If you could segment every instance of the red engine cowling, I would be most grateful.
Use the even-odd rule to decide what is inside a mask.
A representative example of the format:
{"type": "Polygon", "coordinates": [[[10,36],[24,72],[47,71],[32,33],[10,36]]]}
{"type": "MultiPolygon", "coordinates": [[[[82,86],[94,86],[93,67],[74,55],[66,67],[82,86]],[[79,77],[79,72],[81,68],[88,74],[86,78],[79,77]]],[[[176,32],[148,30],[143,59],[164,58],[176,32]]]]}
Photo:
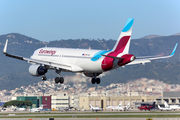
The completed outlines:
{"type": "Polygon", "coordinates": [[[134,60],[135,60],[135,56],[131,54],[126,54],[120,57],[124,59],[119,60],[118,63],[119,66],[122,66],[131,62],[134,60]]]}

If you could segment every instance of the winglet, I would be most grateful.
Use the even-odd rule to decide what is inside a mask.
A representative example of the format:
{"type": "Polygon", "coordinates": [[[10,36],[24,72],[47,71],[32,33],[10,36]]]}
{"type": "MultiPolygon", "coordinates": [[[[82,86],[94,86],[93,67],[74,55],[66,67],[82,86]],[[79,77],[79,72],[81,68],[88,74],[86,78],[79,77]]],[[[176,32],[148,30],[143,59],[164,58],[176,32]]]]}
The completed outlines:
{"type": "Polygon", "coordinates": [[[8,40],[7,38],[3,51],[3,53],[6,54],[7,47],[8,41],[8,40]]]}
{"type": "Polygon", "coordinates": [[[173,51],[170,56],[173,56],[176,50],[178,44],[177,42],[173,50],[173,51]]]}

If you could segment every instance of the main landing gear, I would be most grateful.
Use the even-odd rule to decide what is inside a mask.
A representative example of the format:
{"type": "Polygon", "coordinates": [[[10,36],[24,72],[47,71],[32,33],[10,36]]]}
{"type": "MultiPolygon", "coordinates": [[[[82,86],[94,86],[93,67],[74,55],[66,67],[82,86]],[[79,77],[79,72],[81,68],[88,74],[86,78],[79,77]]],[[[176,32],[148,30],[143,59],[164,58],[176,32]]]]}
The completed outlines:
{"type": "MultiPolygon", "coordinates": [[[[55,82],[56,84],[60,83],[63,84],[64,82],[64,78],[62,77],[60,77],[61,69],[55,71],[58,75],[59,76],[55,78],[55,82]]],[[[45,74],[41,77],[42,81],[46,81],[47,77],[46,78],[45,74]]]]}
{"type": "Polygon", "coordinates": [[[56,84],[60,83],[63,84],[64,82],[64,78],[62,77],[60,77],[61,69],[55,71],[58,75],[59,76],[55,78],[55,82],[56,84]]]}
{"type": "Polygon", "coordinates": [[[100,78],[95,78],[97,77],[91,79],[91,81],[92,84],[96,84],[94,83],[100,84],[100,78]]]}
{"type": "Polygon", "coordinates": [[[55,79],[55,83],[58,84],[60,82],[62,85],[64,82],[64,78],[62,77],[56,77],[55,79]]]}

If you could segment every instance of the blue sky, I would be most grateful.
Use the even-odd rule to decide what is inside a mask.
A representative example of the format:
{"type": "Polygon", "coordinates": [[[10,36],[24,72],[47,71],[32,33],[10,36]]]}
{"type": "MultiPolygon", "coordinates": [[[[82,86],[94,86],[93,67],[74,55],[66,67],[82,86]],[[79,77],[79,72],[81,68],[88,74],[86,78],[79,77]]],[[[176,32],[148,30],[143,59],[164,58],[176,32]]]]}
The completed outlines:
{"type": "Polygon", "coordinates": [[[133,28],[132,39],[140,38],[145,36],[154,34],[159,35],[166,36],[178,33],[180,33],[180,0],[151,0],[147,1],[143,0],[123,0],[125,1],[117,0],[53,0],[0,0],[0,35],[4,34],[13,33],[18,33],[26,35],[30,37],[35,38],[42,41],[48,41],[66,39],[79,39],[83,38],[92,39],[117,39],[126,22],[127,18],[134,18],[134,23],[133,28]]]}

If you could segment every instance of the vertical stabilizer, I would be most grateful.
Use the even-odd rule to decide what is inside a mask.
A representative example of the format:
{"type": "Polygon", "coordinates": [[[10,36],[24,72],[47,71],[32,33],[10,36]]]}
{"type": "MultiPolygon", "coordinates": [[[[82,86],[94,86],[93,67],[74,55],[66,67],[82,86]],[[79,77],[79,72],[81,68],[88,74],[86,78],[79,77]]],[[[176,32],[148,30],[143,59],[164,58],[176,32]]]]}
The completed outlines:
{"type": "Polygon", "coordinates": [[[93,108],[91,104],[89,104],[91,110],[92,107],[93,108]]]}
{"type": "Polygon", "coordinates": [[[128,104],[126,106],[126,110],[129,110],[130,106],[130,102],[128,102],[128,104]]]}
{"type": "Polygon", "coordinates": [[[165,100],[164,104],[167,109],[169,106],[165,100]]]}
{"type": "Polygon", "coordinates": [[[42,105],[38,107],[40,108],[38,109],[43,109],[43,105],[42,105]]]}
{"type": "Polygon", "coordinates": [[[131,37],[132,29],[134,18],[128,18],[128,19],[119,37],[113,49],[114,52],[123,53],[127,54],[129,53],[130,41],[131,37]]]}

